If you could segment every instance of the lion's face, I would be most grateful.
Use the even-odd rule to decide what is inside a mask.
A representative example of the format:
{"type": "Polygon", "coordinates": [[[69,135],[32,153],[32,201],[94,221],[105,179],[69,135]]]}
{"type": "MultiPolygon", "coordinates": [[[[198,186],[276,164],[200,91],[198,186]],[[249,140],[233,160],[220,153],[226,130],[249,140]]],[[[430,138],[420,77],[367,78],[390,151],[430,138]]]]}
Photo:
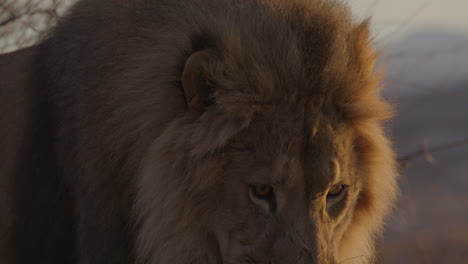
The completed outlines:
{"type": "Polygon", "coordinates": [[[234,138],[220,153],[227,161],[222,172],[221,181],[213,197],[217,203],[215,209],[207,214],[208,226],[216,236],[225,263],[333,263],[337,255],[344,232],[349,226],[358,196],[362,189],[363,178],[358,176],[356,152],[353,146],[353,131],[348,127],[324,116],[315,119],[315,124],[302,116],[308,111],[303,107],[297,106],[292,109],[284,109],[280,106],[273,106],[264,117],[259,116],[250,127],[234,138]]]}
{"type": "Polygon", "coordinates": [[[230,124],[227,120],[216,122],[215,117],[222,119],[215,108],[204,113],[197,125],[183,122],[177,125],[179,132],[167,134],[167,138],[155,144],[146,176],[145,185],[153,187],[147,198],[153,211],[146,212],[153,221],[145,222],[141,245],[152,245],[148,240],[158,238],[156,247],[144,249],[153,253],[155,263],[185,263],[190,260],[199,263],[335,263],[346,260],[356,263],[366,263],[372,258],[374,235],[380,231],[383,219],[394,196],[394,177],[386,178],[386,173],[393,175],[393,160],[385,141],[380,142],[364,138],[360,131],[349,124],[323,112],[313,115],[311,104],[281,105],[265,107],[252,118],[249,125],[243,128],[241,123],[230,124]],[[202,151],[203,142],[215,145],[216,137],[202,140],[197,136],[206,136],[212,133],[228,134],[236,130],[235,135],[226,138],[225,144],[206,152],[202,151]],[[387,168],[381,175],[375,173],[387,168]]]}
{"type": "Polygon", "coordinates": [[[227,264],[262,263],[366,263],[372,260],[375,236],[379,234],[395,194],[395,159],[389,143],[383,132],[381,121],[388,117],[389,107],[378,95],[378,80],[373,70],[374,54],[369,46],[366,25],[343,24],[342,16],[320,12],[311,17],[326,16],[323,20],[298,21],[312,25],[307,35],[291,31],[301,27],[278,24],[291,36],[271,39],[277,28],[270,28],[274,23],[265,23],[259,31],[238,31],[236,27],[216,33],[222,36],[215,46],[196,51],[186,58],[181,79],[185,107],[175,119],[171,120],[151,145],[141,168],[142,175],[138,180],[137,216],[141,222],[137,244],[138,256],[149,263],[223,263],[227,264]]]}

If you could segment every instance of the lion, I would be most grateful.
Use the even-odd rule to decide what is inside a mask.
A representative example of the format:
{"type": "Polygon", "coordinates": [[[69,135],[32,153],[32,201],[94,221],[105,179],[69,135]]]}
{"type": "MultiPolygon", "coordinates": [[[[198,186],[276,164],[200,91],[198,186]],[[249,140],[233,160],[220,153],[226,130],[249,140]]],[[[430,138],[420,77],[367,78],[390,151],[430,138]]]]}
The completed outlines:
{"type": "Polygon", "coordinates": [[[0,238],[0,259],[7,264],[38,263],[72,263],[83,264],[106,263],[175,264],[312,263],[325,264],[374,262],[375,241],[380,235],[396,195],[396,162],[391,143],[384,129],[385,121],[392,117],[392,106],[380,97],[382,75],[374,66],[376,55],[369,37],[368,22],[354,22],[347,6],[334,1],[316,0],[134,0],[80,0],[41,43],[25,50],[0,57],[0,74],[2,81],[0,141],[6,150],[2,155],[1,184],[7,191],[1,205],[0,238]]]}

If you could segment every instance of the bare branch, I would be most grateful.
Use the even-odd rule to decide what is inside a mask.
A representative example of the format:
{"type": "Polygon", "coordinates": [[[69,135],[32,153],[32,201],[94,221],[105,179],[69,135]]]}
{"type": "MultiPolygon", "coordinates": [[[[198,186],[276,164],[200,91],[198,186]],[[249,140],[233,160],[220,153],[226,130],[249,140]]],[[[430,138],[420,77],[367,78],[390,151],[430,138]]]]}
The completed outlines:
{"type": "Polygon", "coordinates": [[[7,19],[6,19],[2,21],[0,21],[0,27],[3,26],[4,26],[18,19],[19,17],[12,13],[11,14],[7,19]]]}
{"type": "Polygon", "coordinates": [[[401,167],[405,168],[409,167],[411,161],[415,159],[420,157],[424,157],[430,163],[434,164],[435,160],[431,154],[434,153],[443,151],[459,147],[464,145],[468,145],[468,138],[464,139],[450,142],[430,148],[425,141],[421,149],[409,154],[401,156],[397,160],[401,167]]]}
{"type": "Polygon", "coordinates": [[[60,16],[76,0],[0,0],[0,53],[7,52],[32,45],[45,34],[50,27],[52,27],[60,16]]]}

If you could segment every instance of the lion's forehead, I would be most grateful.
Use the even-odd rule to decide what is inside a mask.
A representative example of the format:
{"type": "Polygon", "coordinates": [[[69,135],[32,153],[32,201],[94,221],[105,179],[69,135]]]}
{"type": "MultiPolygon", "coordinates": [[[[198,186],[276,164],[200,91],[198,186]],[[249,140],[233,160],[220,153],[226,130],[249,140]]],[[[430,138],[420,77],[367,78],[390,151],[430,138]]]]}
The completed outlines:
{"type": "Polygon", "coordinates": [[[240,137],[239,141],[250,149],[256,150],[252,162],[262,167],[269,167],[275,170],[275,175],[281,174],[283,178],[287,175],[298,175],[298,177],[312,177],[329,182],[336,181],[340,178],[348,177],[349,172],[354,164],[353,159],[354,154],[353,145],[353,134],[352,129],[342,124],[332,125],[332,123],[323,121],[316,124],[310,122],[299,115],[293,115],[286,112],[278,112],[277,114],[269,117],[259,118],[253,121],[251,125],[240,137]],[[290,118],[283,118],[280,114],[286,114],[290,118]]]}

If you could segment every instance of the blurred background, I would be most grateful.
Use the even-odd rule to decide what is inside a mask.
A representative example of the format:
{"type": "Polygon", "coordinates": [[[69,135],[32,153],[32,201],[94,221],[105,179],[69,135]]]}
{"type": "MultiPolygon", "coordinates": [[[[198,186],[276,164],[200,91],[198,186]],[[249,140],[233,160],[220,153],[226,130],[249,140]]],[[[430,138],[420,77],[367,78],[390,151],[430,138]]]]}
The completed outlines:
{"type": "Polygon", "coordinates": [[[381,63],[386,69],[386,75],[384,96],[397,103],[397,116],[391,126],[394,141],[405,166],[401,170],[400,185],[402,189],[398,206],[387,227],[385,237],[381,245],[380,263],[468,263],[468,6],[468,1],[464,0],[348,0],[358,19],[372,16],[373,36],[377,47],[382,52],[381,63]]]}
{"type": "MultiPolygon", "coordinates": [[[[375,46],[380,52],[380,66],[385,68],[386,74],[384,96],[397,105],[397,118],[388,126],[402,163],[400,182],[401,190],[399,202],[387,227],[385,237],[379,245],[379,263],[419,263],[423,264],[442,263],[468,263],[468,0],[347,0],[357,20],[372,17],[371,23],[375,46]]],[[[5,53],[34,44],[57,20],[75,0],[0,0],[0,53],[5,53]]],[[[358,258],[345,263],[359,263],[358,258]]]]}

